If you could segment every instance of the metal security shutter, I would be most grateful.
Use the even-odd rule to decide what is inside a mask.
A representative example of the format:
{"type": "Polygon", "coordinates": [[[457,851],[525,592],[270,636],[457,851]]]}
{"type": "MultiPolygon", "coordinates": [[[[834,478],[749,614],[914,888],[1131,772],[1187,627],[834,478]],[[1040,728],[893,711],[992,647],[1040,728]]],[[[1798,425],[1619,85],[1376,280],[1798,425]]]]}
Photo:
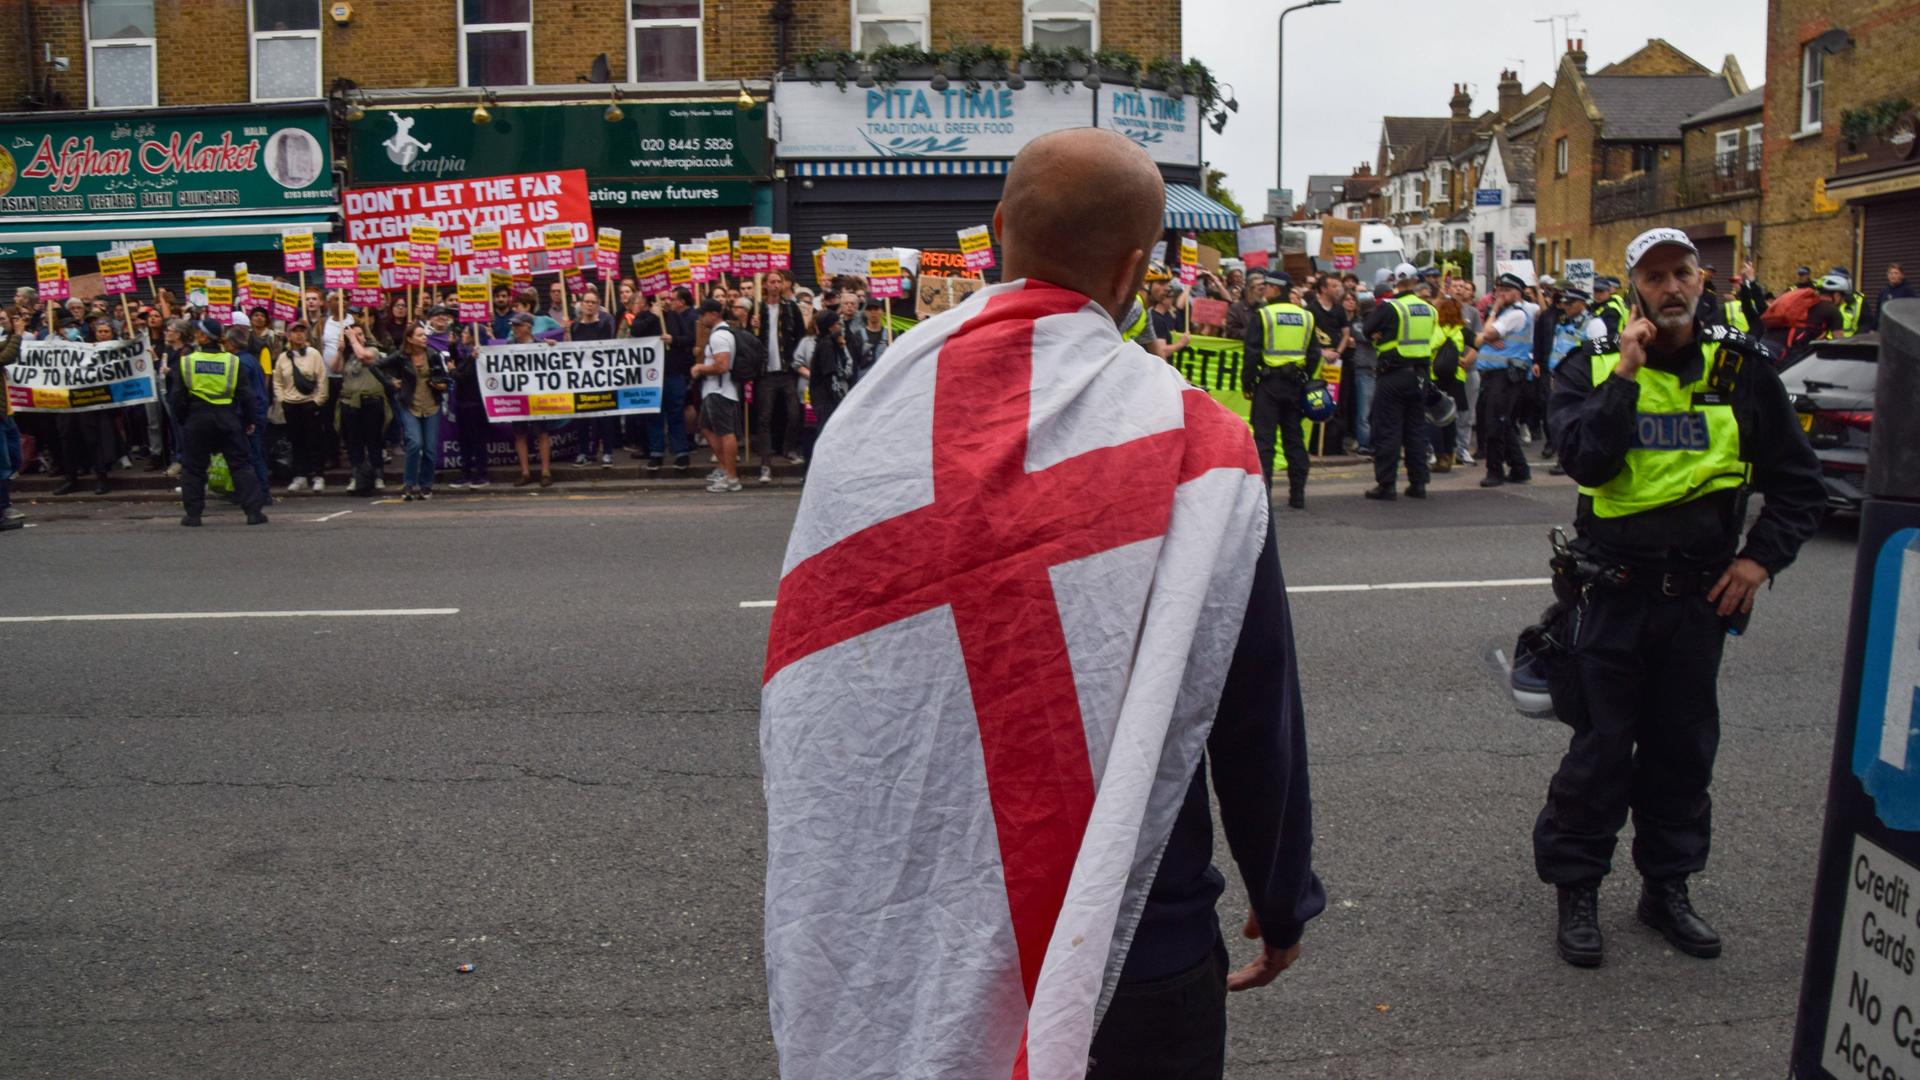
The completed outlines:
{"type": "MultiPolygon", "coordinates": [[[[812,284],[812,256],[824,234],[847,233],[852,249],[894,246],[921,249],[957,250],[959,230],[990,223],[1000,192],[1000,178],[902,178],[816,181],[815,189],[801,191],[789,211],[787,231],[792,235],[794,268],[799,281],[812,284]]],[[[989,281],[998,280],[1000,253],[995,245],[996,269],[985,272],[989,281]]]]}
{"type": "Polygon", "coordinates": [[[1903,198],[1870,204],[1865,208],[1861,281],[1856,286],[1872,303],[1887,284],[1886,271],[1889,264],[1900,263],[1910,282],[1920,273],[1920,196],[1909,195],[1903,198]]]}
{"type": "Polygon", "coordinates": [[[1740,268],[1734,263],[1735,251],[1734,237],[1718,236],[1717,237],[1693,238],[1699,253],[1700,266],[1714,266],[1716,288],[1727,288],[1726,284],[1740,268]]]}
{"type": "Polygon", "coordinates": [[[671,237],[676,243],[702,237],[710,232],[726,228],[737,237],[739,228],[752,224],[752,208],[747,206],[727,207],[694,206],[656,209],[622,209],[597,207],[592,211],[595,228],[615,228],[621,230],[623,260],[622,277],[631,275],[630,255],[640,252],[645,240],[652,237],[671,237]]]}

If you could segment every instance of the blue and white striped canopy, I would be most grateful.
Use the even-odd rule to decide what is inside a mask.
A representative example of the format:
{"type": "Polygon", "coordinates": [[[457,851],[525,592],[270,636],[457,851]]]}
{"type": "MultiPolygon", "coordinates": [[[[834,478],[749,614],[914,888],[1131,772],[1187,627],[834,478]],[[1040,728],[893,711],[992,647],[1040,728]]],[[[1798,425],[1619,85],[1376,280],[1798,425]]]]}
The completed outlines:
{"type": "Polygon", "coordinates": [[[1190,185],[1168,184],[1166,188],[1166,206],[1164,224],[1167,229],[1201,231],[1238,229],[1239,219],[1233,211],[1190,185]]]}

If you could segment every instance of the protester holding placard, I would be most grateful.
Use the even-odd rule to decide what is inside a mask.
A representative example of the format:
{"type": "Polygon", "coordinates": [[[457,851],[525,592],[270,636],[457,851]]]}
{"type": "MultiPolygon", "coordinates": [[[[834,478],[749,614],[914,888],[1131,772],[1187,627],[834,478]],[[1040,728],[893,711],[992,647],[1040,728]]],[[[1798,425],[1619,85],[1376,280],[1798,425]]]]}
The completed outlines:
{"type": "MultiPolygon", "coordinates": [[[[533,482],[529,469],[528,444],[530,433],[535,437],[540,467],[539,483],[542,488],[552,485],[551,462],[551,426],[549,421],[541,419],[516,420],[512,423],[513,437],[520,475],[514,486],[523,487],[533,482]]],[[[518,345],[529,345],[535,342],[536,317],[529,308],[537,301],[537,295],[531,290],[524,290],[516,301],[516,310],[510,319],[511,343],[518,345]]]]}
{"type": "Polygon", "coordinates": [[[755,383],[753,422],[760,441],[760,482],[772,482],[771,463],[776,456],[783,456],[791,465],[805,462],[799,448],[804,434],[801,405],[793,362],[796,348],[804,333],[803,317],[791,293],[793,282],[790,272],[776,269],[765,276],[764,299],[755,316],[758,337],[766,346],[766,370],[755,383]]]}
{"type": "MultiPolygon", "coordinates": [[[[596,449],[601,468],[612,468],[613,453],[618,447],[621,437],[621,422],[617,416],[585,416],[575,425],[580,437],[580,447],[574,463],[578,466],[591,465],[596,449]]],[[[612,318],[600,308],[600,297],[588,290],[580,295],[578,313],[568,328],[567,341],[611,340],[616,334],[612,318]]]]}
{"type": "Polygon", "coordinates": [[[344,439],[348,461],[352,470],[351,493],[364,498],[385,487],[381,477],[388,406],[388,389],[379,370],[381,356],[371,344],[370,320],[363,315],[361,320],[343,330],[340,363],[339,431],[344,439]]]}
{"type": "Polygon", "coordinates": [[[328,404],[330,387],[322,354],[310,345],[308,324],[297,320],[286,329],[287,341],[274,366],[273,387],[285,421],[292,450],[294,476],[286,490],[293,492],[308,490],[324,492],[325,432],[320,416],[328,404]]]}
{"type": "Polygon", "coordinates": [[[683,286],[671,289],[661,319],[661,332],[665,348],[662,406],[659,413],[646,417],[649,455],[647,469],[655,472],[664,466],[664,451],[670,446],[675,456],[674,467],[685,470],[689,464],[690,430],[698,430],[699,388],[690,377],[699,330],[691,291],[683,286]]]}

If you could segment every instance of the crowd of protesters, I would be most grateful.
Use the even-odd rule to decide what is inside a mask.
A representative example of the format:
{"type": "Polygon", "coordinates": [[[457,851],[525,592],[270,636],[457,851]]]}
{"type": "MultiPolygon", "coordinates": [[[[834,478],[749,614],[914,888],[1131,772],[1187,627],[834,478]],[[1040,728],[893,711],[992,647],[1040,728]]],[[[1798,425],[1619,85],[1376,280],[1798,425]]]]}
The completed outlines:
{"type": "MultiPolygon", "coordinates": [[[[149,340],[164,387],[195,348],[224,349],[239,357],[247,389],[249,462],[262,492],[324,492],[329,470],[350,469],[352,495],[385,492],[397,471],[402,501],[431,499],[439,476],[443,427],[460,449],[451,489],[483,489],[491,484],[487,444],[511,439],[518,467],[515,486],[551,485],[554,434],[570,430],[575,442],[574,466],[613,469],[619,452],[641,461],[642,476],[692,468],[692,456],[704,448],[713,466],[708,491],[740,491],[736,461],[722,459],[722,445],[750,432],[761,483],[771,483],[777,463],[801,464],[831,411],[890,344],[893,329],[862,278],[840,278],[818,293],[774,270],[758,285],[726,280],[648,297],[622,281],[611,311],[591,289],[567,298],[560,288],[500,287],[492,295],[492,318],[479,325],[460,324],[451,294],[394,295],[378,307],[347,307],[340,295],[309,288],[295,319],[276,323],[264,307],[250,309],[246,323],[220,327],[164,289],[138,307],[77,297],[56,308],[42,303],[33,288],[20,288],[6,313],[0,365],[26,340],[149,340]],[[665,349],[663,409],[656,414],[492,422],[482,407],[475,349],[488,343],[582,341],[659,336],[665,349]],[[756,354],[753,379],[736,379],[727,368],[748,351],[756,354]]],[[[181,479],[183,439],[176,412],[163,392],[157,401],[119,408],[67,413],[0,412],[0,522],[20,523],[7,498],[10,476],[37,473],[61,478],[52,495],[111,492],[114,473],[142,469],[181,479]]]]}

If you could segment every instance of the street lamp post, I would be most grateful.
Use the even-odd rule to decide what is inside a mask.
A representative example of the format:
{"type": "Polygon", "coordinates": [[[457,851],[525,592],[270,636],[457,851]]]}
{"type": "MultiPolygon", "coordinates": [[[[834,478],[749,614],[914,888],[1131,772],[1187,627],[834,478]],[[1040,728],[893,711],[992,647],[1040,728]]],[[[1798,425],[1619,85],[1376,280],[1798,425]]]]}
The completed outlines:
{"type": "Polygon", "coordinates": [[[1277,108],[1276,129],[1276,191],[1284,189],[1284,69],[1284,28],[1286,15],[1301,9],[1338,3],[1342,0],[1307,0],[1307,2],[1296,4],[1283,10],[1280,14],[1276,66],[1276,102],[1277,108]]]}

